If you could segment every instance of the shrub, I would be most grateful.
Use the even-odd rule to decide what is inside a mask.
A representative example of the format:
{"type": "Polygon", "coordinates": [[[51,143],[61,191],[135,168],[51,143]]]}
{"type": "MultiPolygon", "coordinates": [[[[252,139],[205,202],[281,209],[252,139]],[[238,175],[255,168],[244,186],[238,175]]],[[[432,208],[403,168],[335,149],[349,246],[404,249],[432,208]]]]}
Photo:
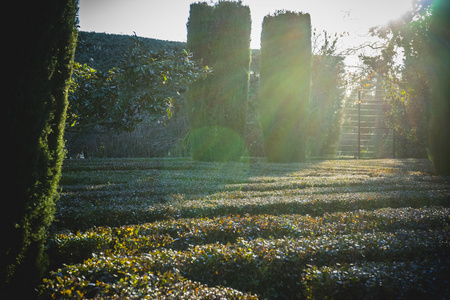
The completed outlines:
{"type": "Polygon", "coordinates": [[[269,215],[249,215],[191,219],[174,219],[138,225],[121,226],[116,228],[102,227],[91,229],[85,232],[58,234],[51,239],[48,246],[53,260],[56,266],[65,259],[65,263],[78,263],[90,257],[92,253],[113,253],[118,255],[133,254],[140,254],[163,247],[181,250],[185,250],[191,245],[200,245],[220,242],[221,244],[234,243],[239,239],[274,238],[316,238],[322,236],[352,235],[360,233],[387,232],[395,232],[401,230],[432,230],[446,227],[449,209],[441,208],[427,208],[419,209],[403,208],[401,209],[381,209],[374,211],[338,212],[315,217],[300,215],[283,215],[279,216],[269,215]]]}
{"type": "MultiPolygon", "coordinates": [[[[381,232],[342,234],[338,231],[331,231],[324,235],[314,237],[245,240],[240,237],[235,243],[226,245],[218,243],[188,247],[185,251],[159,248],[148,253],[131,255],[106,255],[101,253],[81,264],[66,267],[53,273],[51,279],[46,279],[41,287],[43,293],[65,292],[70,289],[72,293],[79,291],[85,293],[84,289],[90,286],[97,289],[106,285],[114,287],[113,283],[120,285],[134,285],[136,277],[153,273],[179,272],[183,277],[210,285],[224,285],[243,291],[251,291],[267,298],[284,297],[289,298],[307,295],[329,295],[329,289],[343,281],[351,289],[341,288],[337,293],[343,297],[350,295],[358,295],[361,291],[376,291],[379,280],[394,281],[389,284],[395,289],[386,288],[383,292],[393,296],[405,295],[408,290],[401,288],[403,280],[407,280],[409,291],[413,291],[417,282],[424,282],[417,270],[412,262],[403,265],[404,272],[395,268],[403,263],[388,263],[394,261],[415,260],[423,263],[418,270],[422,272],[426,270],[427,260],[439,264],[437,258],[446,257],[450,250],[446,237],[449,231],[437,229],[432,234],[427,230],[401,230],[390,232],[381,232]],[[326,275],[335,271],[326,271],[322,274],[321,270],[327,270],[342,263],[348,269],[350,263],[376,266],[371,273],[355,271],[338,270],[341,275],[330,278],[326,275]],[[327,290],[322,291],[321,286],[325,286],[327,290]],[[387,267],[383,267],[383,263],[387,263],[387,267]]],[[[129,235],[127,243],[134,240],[133,236],[138,228],[128,227],[120,229],[125,231],[124,236],[129,235]]],[[[443,267],[448,269],[448,262],[444,262],[443,267]]],[[[120,296],[120,290],[111,290],[120,296]]]]}
{"type": "Polygon", "coordinates": [[[51,279],[45,279],[40,287],[40,298],[46,299],[88,298],[97,298],[144,299],[245,299],[258,299],[255,295],[248,294],[223,286],[210,287],[204,284],[186,279],[176,270],[162,272],[154,271],[157,261],[148,256],[138,257],[106,257],[102,256],[88,260],[82,264],[64,268],[51,273],[51,279]]]}
{"type": "Polygon", "coordinates": [[[207,71],[201,68],[191,60],[192,55],[185,50],[176,52],[167,50],[161,50],[157,53],[147,52],[140,37],[132,36],[133,43],[128,50],[123,52],[121,61],[117,63],[117,67],[105,72],[98,71],[85,64],[74,63],[74,74],[69,95],[70,104],[68,110],[67,127],[79,133],[94,132],[132,132],[145,116],[149,118],[167,113],[168,117],[172,117],[172,111],[174,104],[174,97],[179,91],[184,90],[189,83],[207,75],[207,71]]]}
{"type": "Polygon", "coordinates": [[[337,299],[397,299],[401,298],[408,299],[421,299],[429,297],[438,298],[443,297],[450,290],[444,286],[449,282],[442,279],[442,274],[449,271],[449,262],[437,260],[423,260],[425,261],[401,262],[366,262],[354,264],[337,264],[330,267],[326,266],[322,267],[313,266],[309,266],[306,272],[303,276],[305,289],[305,293],[303,296],[307,299],[324,299],[328,298],[337,299]],[[438,285],[442,285],[442,290],[435,289],[438,285]]]}

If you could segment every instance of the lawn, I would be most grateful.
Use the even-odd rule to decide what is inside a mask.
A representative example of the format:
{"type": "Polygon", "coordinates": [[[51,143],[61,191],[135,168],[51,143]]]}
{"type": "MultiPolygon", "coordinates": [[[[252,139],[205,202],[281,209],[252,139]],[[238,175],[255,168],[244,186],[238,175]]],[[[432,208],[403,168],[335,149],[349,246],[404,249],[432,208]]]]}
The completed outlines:
{"type": "Polygon", "coordinates": [[[182,299],[278,299],[395,299],[399,298],[420,299],[424,297],[442,299],[450,297],[449,279],[450,269],[450,178],[434,175],[429,160],[355,160],[311,161],[301,164],[273,164],[256,161],[237,163],[214,163],[196,162],[185,159],[104,159],[100,160],[66,160],[64,164],[60,198],[48,246],[52,271],[46,277],[39,288],[42,299],[55,298],[182,299]]]}

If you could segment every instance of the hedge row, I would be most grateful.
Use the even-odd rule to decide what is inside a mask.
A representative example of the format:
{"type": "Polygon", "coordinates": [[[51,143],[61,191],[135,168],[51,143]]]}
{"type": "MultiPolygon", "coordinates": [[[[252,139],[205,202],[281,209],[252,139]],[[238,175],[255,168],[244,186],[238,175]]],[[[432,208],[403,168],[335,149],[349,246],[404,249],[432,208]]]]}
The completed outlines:
{"type": "MultiPolygon", "coordinates": [[[[428,172],[415,172],[408,170],[404,170],[401,161],[389,160],[378,161],[374,166],[362,161],[352,165],[345,161],[314,162],[302,164],[229,163],[196,163],[189,160],[174,160],[170,159],[157,161],[145,159],[115,161],[110,160],[66,161],[64,165],[65,170],[61,183],[64,187],[62,192],[75,196],[79,193],[83,199],[97,195],[103,199],[112,195],[136,195],[140,196],[172,194],[181,193],[191,199],[199,195],[211,194],[224,191],[281,191],[285,189],[314,189],[306,192],[320,193],[366,191],[374,191],[394,189],[411,190],[435,189],[440,187],[432,185],[439,184],[444,187],[445,182],[442,178],[429,176],[428,172]],[[324,187],[332,187],[341,189],[316,190],[324,187]]],[[[424,167],[424,161],[419,160],[408,163],[408,165],[416,164],[423,168],[430,167],[428,162],[424,167]]]]}
{"type": "Polygon", "coordinates": [[[449,206],[450,192],[443,189],[438,196],[435,191],[424,191],[385,191],[381,194],[376,192],[311,195],[301,195],[301,190],[282,191],[279,193],[271,191],[250,197],[247,193],[236,193],[219,194],[194,200],[184,200],[182,195],[169,197],[170,201],[157,203],[158,199],[134,197],[129,197],[87,201],[78,198],[66,200],[60,204],[57,214],[57,227],[73,230],[84,230],[93,226],[119,226],[129,224],[143,223],[175,218],[185,218],[208,217],[234,215],[248,215],[269,214],[275,215],[292,214],[309,214],[315,216],[333,212],[377,209],[385,207],[400,208],[400,207],[449,206]]]}
{"type": "Polygon", "coordinates": [[[147,262],[145,258],[121,257],[102,257],[89,260],[80,265],[70,266],[52,273],[53,279],[44,279],[43,283],[39,288],[40,299],[168,299],[258,299],[256,295],[246,294],[231,288],[220,286],[212,287],[184,278],[177,270],[164,272],[152,272],[153,266],[147,262]]]}
{"type": "Polygon", "coordinates": [[[450,261],[445,258],[441,259],[436,259],[419,261],[399,262],[366,262],[355,264],[337,264],[330,267],[326,266],[322,267],[310,266],[303,277],[305,290],[305,299],[312,299],[424,299],[428,298],[439,299],[444,299],[450,293],[450,289],[448,285],[450,270],[450,261]]]}
{"type": "Polygon", "coordinates": [[[446,228],[450,225],[450,208],[403,208],[397,209],[387,208],[373,211],[338,212],[317,217],[306,215],[251,215],[190,219],[169,220],[138,225],[124,226],[115,228],[105,227],[96,228],[83,232],[60,234],[55,235],[49,242],[49,251],[56,265],[63,263],[80,263],[94,253],[111,253],[125,255],[145,253],[161,247],[183,250],[187,249],[190,245],[199,245],[219,242],[223,244],[234,243],[240,238],[252,240],[258,238],[316,238],[322,236],[353,235],[358,233],[389,232],[395,232],[403,230],[430,230],[446,228]]]}
{"type": "MultiPolygon", "coordinates": [[[[443,259],[424,259],[416,262],[362,262],[354,264],[336,264],[330,267],[309,265],[300,270],[292,269],[296,272],[292,282],[279,281],[274,286],[273,282],[264,288],[263,284],[268,284],[257,279],[252,280],[253,285],[260,286],[266,297],[287,297],[305,299],[325,299],[329,297],[333,299],[394,299],[405,298],[410,299],[443,298],[450,292],[445,277],[450,270],[450,261],[443,259]],[[295,288],[288,285],[293,284],[295,288]]],[[[162,273],[155,270],[156,260],[162,257],[166,260],[180,255],[168,252],[135,257],[109,257],[103,256],[88,260],[82,264],[65,268],[52,273],[52,278],[45,279],[39,290],[42,299],[92,298],[147,299],[246,299],[260,299],[256,294],[244,293],[232,288],[220,286],[212,287],[184,278],[177,268],[162,273]]],[[[252,278],[246,277],[240,284],[248,284],[252,278]]],[[[242,268],[238,265],[236,274],[240,274],[242,268]]],[[[270,276],[271,270],[266,270],[266,276],[270,276]]],[[[229,284],[224,278],[223,283],[229,284]]]]}
{"type": "MultiPolygon", "coordinates": [[[[90,206],[90,209],[109,204],[120,210],[121,205],[151,205],[155,202],[171,202],[173,198],[185,200],[217,200],[224,199],[233,203],[235,199],[249,198],[246,202],[260,202],[252,198],[273,197],[290,197],[298,196],[298,201],[303,201],[304,195],[327,194],[330,199],[337,198],[357,192],[371,192],[365,195],[355,195],[355,198],[365,197],[375,199],[373,192],[388,192],[389,197],[408,198],[419,196],[426,198],[449,192],[444,179],[405,168],[405,162],[393,160],[384,160],[371,164],[367,161],[352,162],[342,161],[316,162],[300,164],[225,163],[197,163],[187,160],[167,160],[131,159],[119,161],[107,160],[71,161],[65,162],[65,171],[62,179],[63,189],[61,199],[57,204],[58,208],[70,211],[76,207],[90,206]],[[434,193],[438,189],[440,193],[434,193]]],[[[406,165],[420,169],[426,169],[429,165],[420,160],[409,161],[406,165]]],[[[112,224],[97,224],[92,225],[112,225],[112,224]]],[[[136,206],[133,210],[138,214],[136,206]]],[[[126,224],[122,222],[114,225],[126,224]]],[[[66,212],[60,217],[64,218],[66,212]]]]}
{"type": "MultiPolygon", "coordinates": [[[[444,259],[450,254],[450,247],[448,239],[449,229],[448,225],[442,229],[428,230],[398,230],[391,232],[359,232],[343,235],[339,230],[333,234],[329,232],[324,235],[297,238],[263,239],[245,239],[239,238],[235,244],[211,244],[190,246],[185,250],[176,250],[160,247],[148,253],[131,255],[97,254],[100,256],[87,260],[82,264],[69,266],[52,273],[51,277],[45,280],[41,288],[44,295],[56,295],[71,289],[73,294],[78,291],[85,293],[86,288],[94,289],[97,296],[102,296],[105,291],[98,288],[106,285],[114,287],[113,283],[133,285],[138,276],[170,272],[175,273],[179,272],[185,278],[213,286],[226,286],[243,291],[250,291],[269,298],[282,297],[290,298],[294,297],[303,298],[308,295],[317,295],[321,293],[320,287],[327,277],[315,270],[335,268],[350,282],[374,280],[375,284],[356,284],[351,290],[352,296],[361,293],[375,294],[384,293],[393,297],[416,290],[417,284],[426,282],[414,272],[426,270],[430,260],[436,266],[436,261],[444,259]],[[347,267],[351,264],[374,265],[377,273],[346,272],[338,268],[339,263],[347,267]],[[410,261],[397,271],[398,262],[410,261]],[[412,264],[420,264],[419,268],[408,268],[412,264]],[[390,285],[381,286],[388,278],[390,285]],[[356,276],[365,278],[357,280],[351,278],[356,276]],[[117,269],[127,268],[119,274],[117,269]],[[402,285],[402,281],[407,281],[407,286],[402,285]],[[390,286],[397,287],[393,291],[390,286]]],[[[343,280],[332,278],[325,282],[328,287],[338,284],[343,280]]],[[[124,248],[131,249],[130,244],[134,239],[128,237],[124,248]]],[[[448,212],[445,212],[441,221],[448,222],[448,212]]],[[[132,286],[127,293],[136,293],[136,287],[132,286]]],[[[122,229],[133,236],[135,230],[122,229]]],[[[122,295],[125,291],[121,289],[113,292],[122,295]]],[[[448,267],[448,261],[444,260],[442,267],[448,267]]],[[[346,293],[345,288],[337,293],[346,293]]]]}
{"type": "Polygon", "coordinates": [[[42,298],[171,298],[233,298],[270,298],[321,299],[327,297],[338,299],[361,298],[424,298],[426,294],[438,299],[448,295],[450,208],[447,178],[427,175],[424,161],[395,160],[314,162],[306,164],[248,164],[192,163],[188,161],[166,161],[124,160],[122,164],[106,160],[68,164],[63,194],[58,205],[58,223],[48,245],[53,271],[39,288],[42,298]],[[96,172],[103,167],[103,162],[115,170],[96,172]],[[73,233],[60,227],[84,231],[73,233]],[[164,191],[164,178],[169,183],[164,191]]]}

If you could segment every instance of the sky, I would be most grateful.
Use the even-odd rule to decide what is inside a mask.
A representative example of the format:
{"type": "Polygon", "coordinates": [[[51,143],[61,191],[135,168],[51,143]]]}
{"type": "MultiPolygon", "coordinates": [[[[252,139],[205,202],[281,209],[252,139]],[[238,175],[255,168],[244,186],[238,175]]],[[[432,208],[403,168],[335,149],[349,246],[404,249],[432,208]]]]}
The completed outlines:
{"type": "MultiPolygon", "coordinates": [[[[262,21],[265,15],[272,14],[277,10],[283,9],[311,14],[312,27],[320,31],[325,30],[333,34],[346,32],[350,34],[342,39],[342,47],[349,47],[356,46],[370,39],[368,33],[370,27],[384,24],[399,17],[412,7],[411,0],[271,0],[242,0],[243,4],[250,6],[252,22],[251,48],[256,49],[260,48],[260,40],[262,21]]],[[[189,7],[191,3],[199,1],[185,0],[80,0],[79,9],[80,30],[132,35],[134,31],[138,36],[175,41],[186,41],[187,34],[186,25],[189,15],[189,7]]],[[[210,4],[217,1],[205,0],[210,4]]]]}

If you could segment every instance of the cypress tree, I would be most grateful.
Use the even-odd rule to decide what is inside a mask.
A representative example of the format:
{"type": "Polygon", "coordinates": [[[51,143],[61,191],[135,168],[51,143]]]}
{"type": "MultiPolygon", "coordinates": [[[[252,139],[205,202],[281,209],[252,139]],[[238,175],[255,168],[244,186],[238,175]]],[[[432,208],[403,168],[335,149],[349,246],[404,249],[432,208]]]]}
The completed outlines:
{"type": "Polygon", "coordinates": [[[1,264],[0,268],[2,293],[6,296],[9,292],[17,298],[30,294],[46,266],[44,247],[47,231],[53,219],[57,191],[64,151],[63,134],[67,104],[67,92],[71,76],[77,33],[77,0],[46,0],[27,3],[26,10],[21,2],[14,3],[11,11],[17,14],[11,18],[16,24],[12,26],[15,39],[8,50],[7,57],[15,66],[11,68],[6,88],[6,132],[3,136],[4,141],[2,145],[6,147],[9,162],[6,167],[8,194],[8,200],[0,216],[3,241],[0,246],[1,264]]]}
{"type": "Polygon", "coordinates": [[[248,95],[250,59],[250,40],[251,22],[249,6],[244,6],[239,2],[222,2],[210,7],[205,3],[199,3],[191,4],[188,25],[188,31],[187,48],[194,53],[194,60],[213,68],[213,75],[190,85],[186,97],[191,135],[191,142],[193,158],[197,160],[216,161],[230,161],[237,160],[246,153],[243,135],[246,123],[246,114],[248,95]]]}
{"type": "Polygon", "coordinates": [[[430,35],[430,46],[429,51],[431,71],[432,72],[431,81],[431,92],[432,112],[429,138],[430,150],[430,157],[435,167],[437,173],[441,175],[450,175],[450,87],[449,83],[450,73],[450,20],[448,17],[450,13],[450,2],[445,0],[437,0],[433,2],[432,11],[432,16],[429,33],[430,35]]]}
{"type": "Polygon", "coordinates": [[[274,162],[284,162],[301,161],[305,160],[306,144],[306,122],[310,93],[311,53],[311,32],[310,15],[306,14],[290,12],[280,12],[273,16],[267,15],[263,21],[261,41],[261,58],[260,81],[259,108],[265,149],[268,160],[274,162]]]}

